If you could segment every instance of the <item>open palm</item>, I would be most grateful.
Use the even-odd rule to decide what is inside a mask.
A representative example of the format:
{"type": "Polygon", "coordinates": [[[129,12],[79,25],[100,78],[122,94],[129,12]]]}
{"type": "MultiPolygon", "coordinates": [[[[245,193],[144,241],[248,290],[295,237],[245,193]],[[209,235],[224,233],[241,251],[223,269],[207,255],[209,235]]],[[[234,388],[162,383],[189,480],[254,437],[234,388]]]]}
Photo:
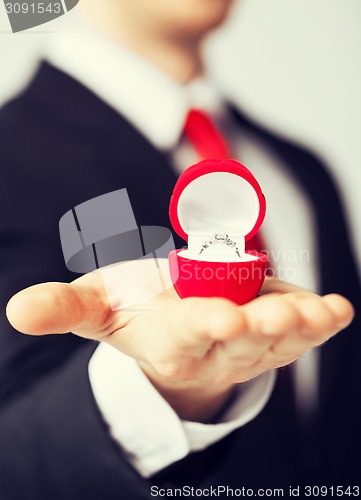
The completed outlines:
{"type": "MultiPolygon", "coordinates": [[[[126,264],[87,274],[69,284],[61,283],[47,283],[33,286],[16,294],[9,302],[7,312],[9,320],[15,328],[24,333],[35,335],[72,332],[82,337],[108,343],[117,349],[137,359],[145,369],[167,379],[225,384],[232,384],[247,381],[268,370],[289,364],[310,348],[323,343],[351,322],[353,315],[352,305],[344,298],[335,294],[321,297],[304,289],[287,284],[275,279],[266,279],[261,296],[241,307],[223,298],[190,298],[181,300],[172,287],[160,293],[155,292],[153,280],[149,276],[147,259],[131,263],[133,271],[135,264],[141,280],[132,280],[126,264]],[[128,306],[130,293],[133,298],[128,306]]],[[[167,276],[168,269],[167,259],[159,261],[162,276],[167,276]]]]}

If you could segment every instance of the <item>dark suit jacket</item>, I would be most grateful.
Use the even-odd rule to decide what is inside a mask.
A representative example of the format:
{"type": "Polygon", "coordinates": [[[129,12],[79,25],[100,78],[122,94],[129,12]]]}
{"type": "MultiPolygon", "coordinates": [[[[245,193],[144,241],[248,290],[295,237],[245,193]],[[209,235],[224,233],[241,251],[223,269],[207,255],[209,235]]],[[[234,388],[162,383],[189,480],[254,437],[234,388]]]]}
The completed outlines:
{"type": "MultiPolygon", "coordinates": [[[[318,423],[299,422],[286,378],[281,376],[266,409],[253,421],[203,452],[195,453],[158,474],[149,481],[142,479],[127,462],[120,447],[110,437],[94,400],[88,379],[87,365],[97,344],[69,335],[38,338],[25,336],[13,331],[5,319],[4,306],[13,293],[31,284],[47,281],[71,281],[77,276],[66,270],[59,240],[58,225],[60,217],[71,208],[98,195],[126,187],[139,225],[169,226],[168,205],[176,177],[165,154],[160,153],[123,118],[75,80],[44,63],[31,84],[22,95],[5,106],[0,113],[0,271],[1,317],[0,356],[0,500],[109,500],[150,498],[150,484],[174,486],[187,484],[202,487],[219,484],[234,487],[287,487],[291,485],[314,484],[354,485],[360,480],[360,371],[358,360],[361,350],[361,333],[356,327],[328,343],[324,349],[321,379],[322,406],[318,423]]],[[[308,171],[314,185],[310,188],[300,176],[299,181],[313,201],[330,182],[319,160],[302,149],[282,140],[256,125],[240,113],[235,111],[239,126],[263,141],[293,169],[297,178],[301,170],[308,171]]],[[[350,280],[357,281],[356,275],[343,277],[336,282],[322,260],[323,281],[326,290],[348,293],[350,280]]],[[[335,247],[341,258],[352,259],[346,234],[342,234],[342,247],[335,247]]],[[[353,287],[352,300],[361,302],[358,285],[353,287]]],[[[175,234],[177,245],[184,245],[175,234]]],[[[337,204],[331,196],[328,204],[337,204]]],[[[322,212],[316,222],[321,225],[322,212]]]]}

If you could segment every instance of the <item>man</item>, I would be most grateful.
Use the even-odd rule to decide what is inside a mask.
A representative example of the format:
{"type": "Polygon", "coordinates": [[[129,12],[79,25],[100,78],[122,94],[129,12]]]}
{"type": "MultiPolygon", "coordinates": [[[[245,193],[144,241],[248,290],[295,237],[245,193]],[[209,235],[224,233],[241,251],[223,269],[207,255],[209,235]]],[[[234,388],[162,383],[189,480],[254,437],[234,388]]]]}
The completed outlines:
{"type": "MultiPolygon", "coordinates": [[[[281,169],[301,166],[312,171],[338,212],[334,224],[343,218],[322,166],[311,155],[272,136],[220,102],[205,83],[197,81],[203,74],[201,48],[204,37],[224,20],[233,2],[227,1],[106,0],[100,9],[95,2],[82,0],[84,27],[49,51],[48,60],[24,94],[3,109],[1,117],[1,158],[6,172],[1,194],[2,212],[2,282],[1,289],[3,304],[18,290],[37,283],[49,282],[22,291],[8,303],[8,319],[17,330],[35,335],[72,332],[76,335],[25,337],[3,328],[1,353],[2,397],[0,478],[3,498],[85,499],[150,498],[151,486],[160,487],[225,485],[231,487],[271,488],[315,484],[356,485],[358,467],[350,455],[359,435],[357,414],[342,411],[355,395],[359,376],[354,360],[360,343],[354,329],[337,347],[349,357],[329,383],[334,402],[322,392],[320,416],[313,410],[304,415],[297,413],[286,377],[279,377],[268,404],[255,420],[269,397],[273,385],[274,369],[291,363],[311,347],[319,345],[350,324],[354,311],[348,299],[334,294],[322,297],[276,280],[267,280],[260,298],[240,308],[223,299],[178,299],[171,290],[132,310],[112,310],[99,272],[86,275],[69,284],[75,276],[65,271],[56,225],[64,213],[81,203],[126,186],[138,224],[169,226],[167,211],[176,176],[174,170],[186,168],[185,158],[197,159],[191,144],[180,137],[190,107],[203,107],[222,124],[232,146],[237,140],[233,134],[241,134],[244,152],[256,143],[255,149],[281,158],[282,166],[272,168],[282,190],[295,194],[286,209],[298,219],[297,229],[313,245],[309,235],[309,216],[322,223],[309,192],[293,172],[284,174],[281,169]],[[15,147],[21,136],[22,148],[15,147]]],[[[121,301],[130,284],[121,273],[112,277],[121,301]]],[[[343,258],[353,264],[346,235],[343,239],[343,258]]],[[[349,292],[342,285],[334,290],[326,279],[325,292],[349,292]]],[[[358,283],[349,298],[354,302],[359,299],[358,283]]],[[[335,368],[338,352],[326,360],[335,368]]],[[[271,230],[264,230],[271,249],[271,230]]],[[[147,262],[137,263],[140,274],[147,262]]]]}

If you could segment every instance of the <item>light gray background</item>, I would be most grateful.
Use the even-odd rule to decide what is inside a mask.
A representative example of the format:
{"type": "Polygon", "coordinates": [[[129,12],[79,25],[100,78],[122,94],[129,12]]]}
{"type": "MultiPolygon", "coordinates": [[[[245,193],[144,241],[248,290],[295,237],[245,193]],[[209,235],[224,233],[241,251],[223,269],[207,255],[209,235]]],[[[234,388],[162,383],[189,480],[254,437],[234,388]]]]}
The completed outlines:
{"type": "MultiPolygon", "coordinates": [[[[341,187],[352,226],[354,241],[361,262],[361,30],[361,0],[241,0],[230,22],[208,45],[208,56],[210,70],[226,92],[263,123],[312,147],[327,160],[341,187]]],[[[0,4],[0,103],[19,90],[30,75],[36,58],[43,44],[52,37],[65,18],[60,18],[52,22],[22,33],[12,34],[3,4],[0,4]]],[[[67,16],[74,15],[75,9],[67,16]]]]}

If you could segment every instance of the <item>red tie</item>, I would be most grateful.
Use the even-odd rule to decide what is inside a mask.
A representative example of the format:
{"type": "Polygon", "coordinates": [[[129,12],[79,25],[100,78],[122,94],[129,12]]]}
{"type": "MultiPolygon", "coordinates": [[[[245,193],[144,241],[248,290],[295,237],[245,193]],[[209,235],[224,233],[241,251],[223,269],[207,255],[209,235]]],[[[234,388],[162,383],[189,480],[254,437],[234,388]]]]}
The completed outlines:
{"type": "Polygon", "coordinates": [[[197,109],[191,109],[188,114],[184,127],[184,133],[186,137],[193,146],[201,159],[223,159],[230,158],[230,154],[227,142],[215,125],[208,114],[201,110],[197,109]]]}
{"type": "MultiPolygon", "coordinates": [[[[202,110],[198,109],[191,109],[188,113],[184,127],[184,135],[192,145],[201,159],[226,159],[231,157],[229,147],[226,140],[217,128],[208,114],[202,110]]],[[[257,233],[252,239],[247,242],[246,247],[247,250],[254,250],[261,251],[266,249],[261,233],[257,233]]]]}

